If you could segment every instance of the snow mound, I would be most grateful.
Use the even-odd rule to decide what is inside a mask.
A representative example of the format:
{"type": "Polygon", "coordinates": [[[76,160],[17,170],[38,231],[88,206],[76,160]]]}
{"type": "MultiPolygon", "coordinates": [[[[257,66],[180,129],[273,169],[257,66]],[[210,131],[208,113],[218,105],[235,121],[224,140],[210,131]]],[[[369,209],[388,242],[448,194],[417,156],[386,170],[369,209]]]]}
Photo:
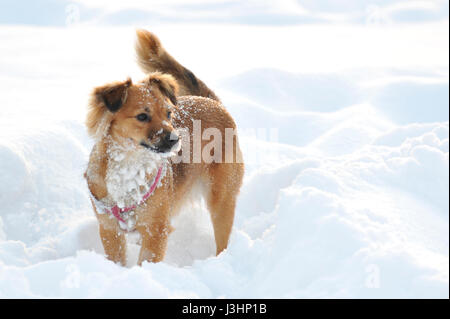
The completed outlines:
{"type": "MultiPolygon", "coordinates": [[[[436,74],[438,91],[420,85],[421,81],[400,78],[390,69],[381,75],[394,77],[379,87],[361,85],[361,73],[301,74],[274,68],[269,63],[226,78],[201,78],[215,88],[237,123],[246,166],[246,174],[237,207],[234,227],[228,249],[216,258],[213,234],[205,204],[200,201],[189,202],[173,224],[176,230],[171,234],[164,263],[135,265],[139,247],[133,235],[129,236],[129,260],[126,268],[105,259],[98,232],[98,224],[90,205],[88,191],[83,176],[92,144],[83,126],[84,108],[89,87],[120,78],[111,68],[120,59],[119,70],[134,70],[132,46],[127,54],[124,48],[106,54],[96,40],[102,39],[110,44],[113,36],[99,29],[70,29],[69,37],[55,29],[32,30],[2,26],[0,32],[9,47],[14,48],[14,37],[3,35],[13,33],[30,48],[41,48],[46,67],[36,67],[29,93],[18,96],[17,85],[29,81],[31,69],[25,68],[11,52],[7,73],[0,76],[0,81],[5,89],[0,98],[5,107],[0,114],[0,297],[124,298],[347,298],[448,298],[449,266],[449,134],[448,112],[442,109],[449,92],[441,87],[442,74],[436,74]],[[80,53],[76,65],[66,59],[75,56],[52,46],[85,47],[85,41],[97,43],[98,52],[80,53]],[[407,90],[394,90],[402,82],[412,82],[428,93],[426,103],[407,90]],[[49,44],[48,50],[31,40],[44,34],[49,44]],[[402,101],[394,111],[388,101],[402,101]],[[413,106],[412,114],[405,107],[409,100],[413,106]],[[51,53],[63,60],[53,63],[51,53]],[[428,99],[437,91],[436,100],[428,99]]],[[[208,73],[200,55],[175,45],[200,72],[208,73]]],[[[22,60],[33,66],[35,50],[22,50],[22,60]]],[[[118,28],[118,33],[132,43],[132,30],[118,28]]],[[[283,35],[282,30],[268,28],[271,34],[283,35]]],[[[262,61],[270,61],[270,54],[262,52],[262,61]]],[[[232,33],[243,44],[247,38],[232,33]]],[[[226,28],[220,32],[235,32],[226,28]]]]}

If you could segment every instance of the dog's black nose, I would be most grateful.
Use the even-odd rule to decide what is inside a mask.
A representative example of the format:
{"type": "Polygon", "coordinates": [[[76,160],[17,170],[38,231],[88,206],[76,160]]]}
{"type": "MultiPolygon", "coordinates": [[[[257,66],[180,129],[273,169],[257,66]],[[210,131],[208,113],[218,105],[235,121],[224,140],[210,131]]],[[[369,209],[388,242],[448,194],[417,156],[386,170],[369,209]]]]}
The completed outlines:
{"type": "Polygon", "coordinates": [[[167,133],[164,138],[164,143],[169,146],[172,146],[176,144],[179,140],[179,136],[177,134],[168,132],[170,133],[167,133]]]}

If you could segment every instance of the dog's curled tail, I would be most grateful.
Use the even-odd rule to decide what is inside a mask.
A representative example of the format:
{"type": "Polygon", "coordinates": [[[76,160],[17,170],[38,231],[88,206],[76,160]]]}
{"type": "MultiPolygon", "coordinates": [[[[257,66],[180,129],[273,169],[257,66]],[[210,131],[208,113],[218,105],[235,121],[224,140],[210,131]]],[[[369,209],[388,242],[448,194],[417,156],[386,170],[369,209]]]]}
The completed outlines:
{"type": "Polygon", "coordinates": [[[163,47],[159,39],[152,33],[146,30],[141,29],[137,30],[136,52],[138,64],[145,73],[158,72],[167,73],[173,76],[177,81],[180,88],[179,95],[192,95],[206,97],[219,101],[219,99],[212,90],[211,90],[189,70],[176,61],[163,47]]]}

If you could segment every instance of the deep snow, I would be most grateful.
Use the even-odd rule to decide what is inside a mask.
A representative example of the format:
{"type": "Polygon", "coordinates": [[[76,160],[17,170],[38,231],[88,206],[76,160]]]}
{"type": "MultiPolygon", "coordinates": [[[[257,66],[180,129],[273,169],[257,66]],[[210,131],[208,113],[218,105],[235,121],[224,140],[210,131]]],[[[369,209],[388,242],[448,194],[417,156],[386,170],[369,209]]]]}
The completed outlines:
{"type": "Polygon", "coordinates": [[[143,76],[135,65],[133,48],[134,28],[73,27],[66,29],[1,26],[0,103],[0,297],[212,297],[303,297],[440,297],[448,298],[449,262],[449,196],[448,59],[448,22],[396,28],[387,35],[385,27],[271,27],[197,26],[153,28],[171,53],[216,91],[238,124],[246,167],[246,174],[238,205],[235,224],[228,250],[216,258],[211,226],[204,204],[198,201],[188,205],[174,222],[176,230],[171,237],[165,263],[134,266],[139,247],[131,241],[129,266],[125,269],[105,259],[83,175],[92,143],[83,125],[89,89],[130,75],[137,81],[143,76]],[[395,55],[381,57],[373,51],[388,45],[395,45],[395,55]],[[273,39],[278,49],[265,49],[268,38],[273,39]],[[335,35],[341,35],[341,45],[330,55],[338,41],[335,35]],[[294,36],[300,44],[293,47],[288,40],[294,36]],[[199,33],[198,38],[188,38],[193,31],[199,33]],[[255,40],[250,48],[247,43],[249,38],[255,40]]]}

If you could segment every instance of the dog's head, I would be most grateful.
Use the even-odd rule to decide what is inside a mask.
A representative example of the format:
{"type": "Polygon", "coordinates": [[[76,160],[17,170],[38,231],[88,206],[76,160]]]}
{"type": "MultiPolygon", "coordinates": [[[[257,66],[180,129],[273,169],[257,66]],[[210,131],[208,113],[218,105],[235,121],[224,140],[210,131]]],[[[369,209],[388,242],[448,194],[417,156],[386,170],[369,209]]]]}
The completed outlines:
{"type": "Polygon", "coordinates": [[[149,149],[154,152],[163,153],[169,152],[175,149],[179,143],[179,138],[171,122],[171,115],[177,103],[176,98],[178,87],[174,78],[167,74],[153,73],[141,82],[133,84],[130,78],[122,82],[111,83],[94,89],[91,98],[86,124],[90,135],[97,139],[110,135],[115,140],[123,139],[132,140],[135,144],[149,149]]]}

